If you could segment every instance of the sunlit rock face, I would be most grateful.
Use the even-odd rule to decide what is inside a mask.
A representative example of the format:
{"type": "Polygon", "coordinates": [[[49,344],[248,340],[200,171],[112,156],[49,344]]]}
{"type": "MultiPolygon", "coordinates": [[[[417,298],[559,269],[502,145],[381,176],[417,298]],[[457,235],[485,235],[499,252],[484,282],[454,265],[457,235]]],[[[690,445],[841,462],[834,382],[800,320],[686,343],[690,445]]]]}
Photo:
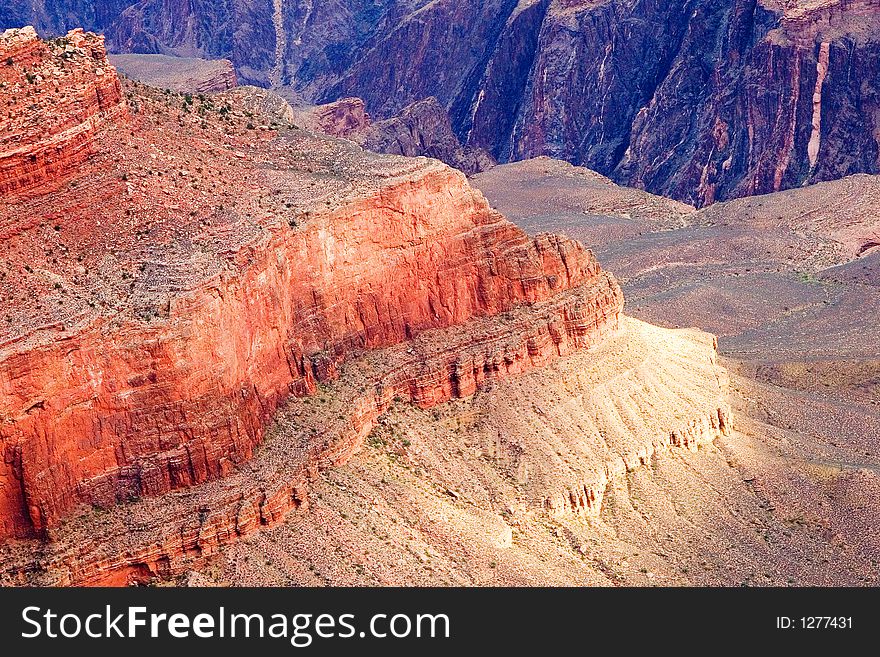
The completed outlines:
{"type": "Polygon", "coordinates": [[[495,372],[515,373],[567,352],[590,347],[616,326],[623,302],[618,284],[577,241],[550,235],[528,236],[493,209],[460,173],[434,160],[376,156],[346,142],[259,120],[245,90],[203,99],[128,83],[124,89],[104,56],[101,38],[74,32],[54,45],[39,41],[31,31],[4,34],[3,50],[14,62],[0,66],[5,94],[21,92],[39,101],[22,106],[0,136],[4,192],[0,221],[5,244],[2,278],[4,324],[0,330],[0,436],[4,457],[0,471],[0,537],[46,532],[79,504],[105,506],[221,478],[251,458],[277,408],[290,397],[313,394],[318,383],[333,380],[353,353],[407,342],[426,330],[452,327],[534,306],[536,310],[507,325],[503,320],[430,361],[427,370],[411,368],[388,386],[422,406],[469,394],[495,372]],[[492,351],[499,340],[509,340],[507,360],[492,351]]]}
{"type": "Polygon", "coordinates": [[[77,31],[49,43],[40,40],[32,28],[6,30],[0,36],[0,90],[8,108],[0,125],[0,191],[3,195],[31,192],[45,185],[56,185],[70,175],[74,169],[95,151],[102,131],[125,119],[127,110],[115,70],[107,60],[103,38],[77,31]]]}

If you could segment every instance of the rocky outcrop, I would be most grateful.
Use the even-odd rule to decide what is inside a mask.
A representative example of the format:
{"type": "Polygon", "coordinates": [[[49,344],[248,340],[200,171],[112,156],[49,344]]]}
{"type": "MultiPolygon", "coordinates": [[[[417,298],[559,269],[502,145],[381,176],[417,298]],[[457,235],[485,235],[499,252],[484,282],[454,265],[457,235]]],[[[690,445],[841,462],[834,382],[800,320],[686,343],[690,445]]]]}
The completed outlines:
{"type": "MultiPolygon", "coordinates": [[[[392,385],[423,405],[470,393],[491,371],[516,371],[519,363],[590,345],[615,324],[623,300],[617,284],[579,243],[553,235],[530,238],[490,207],[461,174],[435,161],[376,157],[346,142],[330,141],[296,131],[282,134],[233,123],[232,117],[252,114],[227,103],[221,106],[132,87],[131,96],[138,110],[131,126],[106,133],[100,152],[68,187],[2,206],[0,218],[12,265],[33,291],[29,303],[55,321],[38,325],[10,300],[0,346],[0,537],[44,534],[79,505],[109,506],[222,478],[250,460],[277,408],[290,397],[312,395],[319,383],[333,380],[353,353],[407,342],[427,330],[462,325],[541,304],[569,292],[564,304],[517,325],[500,321],[493,337],[477,335],[438,357],[434,369],[392,385]],[[508,363],[469,353],[469,347],[516,335],[508,363]],[[96,290],[105,296],[81,305],[81,314],[63,314],[71,301],[58,296],[58,308],[42,309],[52,295],[85,296],[96,290]],[[231,179],[236,183],[227,205],[209,206],[231,179]],[[29,221],[51,211],[55,228],[29,221]],[[128,169],[108,177],[122,161],[128,169]]],[[[46,103],[67,97],[61,84],[45,90],[46,103]]],[[[12,289],[4,271],[4,299],[13,299],[12,289]]]]}
{"type": "Polygon", "coordinates": [[[8,348],[0,364],[4,383],[1,406],[10,414],[1,432],[6,451],[14,457],[10,475],[21,483],[7,488],[5,534],[45,528],[79,501],[103,506],[144,495],[154,495],[222,476],[235,464],[249,460],[274,409],[290,394],[311,394],[317,382],[331,380],[351,349],[375,347],[406,340],[426,328],[462,323],[476,316],[510,311],[517,303],[541,301],[559,291],[585,284],[601,286],[604,301],[589,309],[585,329],[599,328],[620,310],[614,283],[601,275],[594,261],[575,243],[559,239],[532,241],[494,213],[450,171],[436,171],[324,216],[312,218],[308,228],[272,239],[263,250],[246,250],[231,261],[235,273],[174,302],[168,321],[156,326],[122,324],[105,337],[108,327],[100,325],[56,343],[29,349],[8,348]],[[29,523],[22,526],[10,511],[26,507],[29,523]],[[396,217],[407,217],[399,232],[388,232],[396,217]]]}
{"type": "Polygon", "coordinates": [[[428,331],[401,345],[370,353],[349,364],[346,376],[324,390],[313,406],[308,398],[295,400],[288,404],[271,430],[271,437],[247,467],[233,469],[225,479],[196,487],[184,494],[127,503],[125,514],[90,513],[69,519],[47,533],[53,541],[43,548],[35,569],[33,556],[17,554],[21,546],[11,545],[4,554],[0,583],[22,583],[61,584],[119,585],[171,575],[251,532],[280,523],[291,510],[307,507],[309,482],[320,468],[342,465],[359,449],[379,418],[395,403],[409,402],[428,409],[454,398],[467,397],[487,383],[542,367],[561,356],[589,348],[618,327],[621,294],[606,273],[607,284],[587,285],[531,307],[522,307],[501,318],[479,318],[466,327],[428,331]]]}
{"type": "Polygon", "coordinates": [[[237,77],[232,62],[226,59],[214,60],[156,55],[129,55],[111,55],[111,61],[120,73],[130,78],[152,86],[184,93],[207,94],[226,91],[238,86],[237,77]]]}
{"type": "Polygon", "coordinates": [[[407,106],[396,116],[373,124],[360,142],[366,148],[383,153],[411,156],[424,156],[436,158],[470,175],[484,171],[494,166],[495,160],[482,148],[463,146],[453,131],[447,112],[434,97],[407,106]]]}
{"type": "Polygon", "coordinates": [[[333,137],[358,139],[371,127],[371,120],[363,100],[359,98],[347,98],[323,105],[295,108],[294,113],[294,120],[297,125],[306,129],[325,134],[333,137]]]}
{"type": "Polygon", "coordinates": [[[367,112],[365,102],[359,98],[348,98],[322,105],[296,108],[294,121],[299,126],[331,136],[349,139],[370,150],[381,153],[413,157],[422,156],[438,159],[470,175],[484,171],[495,165],[494,159],[483,149],[463,146],[453,131],[448,114],[436,99],[432,97],[405,107],[398,115],[375,123],[367,112]]]}
{"type": "Polygon", "coordinates": [[[92,154],[103,130],[126,117],[127,109],[118,79],[106,56],[103,38],[77,30],[52,42],[41,41],[32,28],[8,30],[0,34],[0,91],[8,106],[0,132],[0,195],[29,193],[44,185],[56,186],[63,182],[75,168],[92,154]],[[57,92],[63,87],[63,96],[57,92]]]}

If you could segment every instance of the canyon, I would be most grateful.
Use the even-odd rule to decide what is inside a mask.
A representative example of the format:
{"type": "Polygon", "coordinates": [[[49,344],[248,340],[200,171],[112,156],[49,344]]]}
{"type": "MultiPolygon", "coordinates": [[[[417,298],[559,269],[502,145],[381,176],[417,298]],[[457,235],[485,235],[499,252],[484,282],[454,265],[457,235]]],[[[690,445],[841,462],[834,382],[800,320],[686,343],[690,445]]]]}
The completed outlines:
{"type": "MultiPolygon", "coordinates": [[[[182,121],[130,130],[109,123],[99,140],[106,157],[125,167],[94,190],[88,186],[97,179],[85,166],[52,174],[53,186],[70,173],[82,178],[55,195],[10,179],[2,187],[19,195],[3,205],[8,294],[24,295],[3,331],[3,381],[5,484],[3,533],[8,536],[42,531],[77,503],[105,504],[202,482],[247,459],[261,439],[262,425],[287,395],[313,392],[317,382],[329,380],[352,350],[392,345],[425,330],[510,311],[519,303],[537,303],[565,291],[581,289],[543,331],[558,345],[567,338],[588,343],[621,312],[619,289],[588,252],[573,241],[551,237],[527,238],[468,187],[462,175],[435,162],[384,161],[342,144],[296,134],[285,143],[245,143],[224,162],[202,134],[201,118],[192,119],[187,163],[174,161],[188,129],[182,121]],[[206,205],[207,193],[198,189],[220,175],[252,182],[222,207],[206,205]],[[114,299],[95,301],[106,290],[105,277],[120,285],[114,299]],[[276,168],[254,167],[254,162],[277,153],[276,168]],[[85,202],[95,192],[104,197],[99,208],[85,202]],[[56,235],[49,243],[35,237],[47,230],[56,235]],[[33,272],[22,285],[17,271],[33,272]]],[[[41,48],[43,65],[114,73],[98,44],[74,62],[30,31],[6,33],[10,93],[42,95],[45,103],[28,110],[59,116],[60,88],[46,70],[29,84],[18,72],[31,48],[41,48]]],[[[18,148],[9,155],[15,172],[45,146],[14,135],[18,148]]],[[[56,143],[50,171],[77,145],[56,143]]],[[[463,371],[456,382],[466,388],[468,375],[463,371]]],[[[184,98],[180,114],[191,113],[184,98]]],[[[42,116],[28,115],[39,126],[42,116]]]]}
{"type": "MultiPolygon", "coordinates": [[[[198,97],[118,79],[100,37],[79,31],[45,42],[30,28],[0,34],[3,95],[11,101],[0,157],[3,187],[0,352],[2,581],[6,584],[125,584],[170,579],[210,566],[208,560],[258,531],[286,523],[291,514],[308,513],[310,490],[326,470],[342,466],[363,450],[390,413],[404,404],[429,411],[560,364],[591,405],[592,427],[571,447],[580,464],[557,473],[546,455],[534,454],[515,467],[532,471],[528,505],[539,515],[596,515],[610,482],[668,450],[695,450],[732,431],[726,374],[716,361],[714,338],[697,332],[677,335],[623,317],[623,296],[617,282],[579,242],[552,234],[528,235],[494,210],[462,174],[433,159],[376,155],[350,142],[295,128],[278,107],[290,107],[263,91],[244,88],[198,97]]],[[[495,455],[520,448],[499,437],[495,455]]]]}
{"type": "MultiPolygon", "coordinates": [[[[744,199],[671,199],[616,184],[616,177],[543,156],[496,166],[493,148],[459,139],[453,111],[437,96],[388,110],[359,96],[302,101],[301,90],[232,86],[227,64],[203,65],[201,51],[184,52],[194,68],[168,76],[165,59],[130,57],[132,76],[119,79],[102,37],[78,30],[45,42],[29,27],[0,33],[0,93],[8,108],[0,124],[0,585],[854,585],[877,584],[879,435],[876,340],[880,178],[864,174],[744,199]],[[471,177],[444,164],[426,154],[457,162],[471,177]]],[[[819,46],[805,132],[805,161],[821,167],[834,48],[819,46]]],[[[307,43],[306,27],[328,9],[309,4],[291,31],[283,17],[297,3],[274,4],[272,33],[284,32],[285,48],[274,48],[271,76],[281,82],[295,70],[281,51],[307,43]]],[[[768,4],[791,22],[839,9],[836,2],[768,4]]],[[[617,3],[568,4],[571,16],[617,3]]],[[[790,162],[777,160],[772,175],[782,189],[790,162]]],[[[424,7],[420,22],[457,4],[424,7]]],[[[533,3],[522,2],[514,14],[526,21],[533,3]]],[[[506,11],[504,3],[485,3],[480,12],[506,11]]],[[[127,3],[104,4],[105,18],[127,3]]]]}
{"type": "MultiPolygon", "coordinates": [[[[42,42],[31,28],[2,33],[3,91],[14,107],[3,127],[2,286],[5,318],[0,355],[3,463],[0,514],[3,538],[51,538],[55,527],[80,507],[101,509],[223,478],[250,462],[274,413],[291,397],[305,397],[336,378],[355,353],[411,342],[429,329],[468,328],[440,341],[440,349],[376,374],[360,389],[376,391],[351,402],[341,439],[311,435],[307,458],[292,467],[295,472],[329,457],[335,442],[354,450],[386,406],[399,396],[425,408],[473,393],[489,379],[526,371],[572,351],[588,348],[616,329],[624,300],[615,281],[579,243],[552,235],[529,237],[490,208],[460,173],[436,161],[376,156],[355,146],[292,128],[253,127],[251,110],[233,106],[235,93],[202,99],[118,81],[99,37],[76,31],[56,41],[42,42]],[[223,181],[240,180],[233,194],[223,181]]],[[[294,474],[273,494],[281,514],[293,507],[294,474]]]]}
{"type": "MultiPolygon", "coordinates": [[[[34,24],[43,35],[57,35],[79,25],[105,33],[112,51],[231,59],[241,82],[280,89],[294,104],[321,105],[353,97],[362,99],[376,122],[391,120],[406,108],[432,99],[447,113],[451,129],[463,148],[484,151],[499,163],[548,156],[591,168],[619,182],[701,207],[722,200],[777,191],[854,174],[878,172],[878,93],[873,76],[880,54],[876,38],[880,8],[876,0],[747,0],[654,2],[571,0],[494,0],[477,4],[454,1],[400,0],[376,5],[345,1],[321,6],[293,0],[275,5],[254,0],[220,5],[198,2],[28,3],[12,0],[0,17],[0,28],[34,24]]],[[[453,152],[448,163],[459,166],[461,154],[453,152]]]]}
{"type": "Polygon", "coordinates": [[[799,189],[697,208],[618,185],[598,173],[544,157],[494,168],[471,179],[495,207],[528,232],[560,231],[589,245],[618,276],[629,303],[619,331],[586,353],[574,353],[515,378],[499,380],[475,395],[426,410],[400,403],[389,408],[358,451],[345,464],[319,472],[309,486],[308,509],[213,553],[202,564],[170,577],[190,586],[262,585],[382,585],[799,586],[876,585],[879,562],[880,389],[875,330],[880,314],[877,241],[878,177],[860,175],[799,189]],[[665,430],[642,424],[654,417],[664,426],[667,411],[708,418],[713,408],[729,421],[722,430],[687,432],[686,449],[664,440],[665,430]],[[657,325],[706,329],[718,334],[717,353],[705,332],[657,325]]]}
{"type": "Polygon", "coordinates": [[[877,241],[878,177],[859,175],[795,190],[716,204],[703,210],[615,184],[600,174],[547,157],[497,167],[471,179],[492,204],[528,232],[560,231],[589,245],[618,276],[629,303],[619,331],[588,352],[571,354],[514,379],[500,380],[471,397],[426,410],[403,404],[391,407],[347,464],[320,472],[309,487],[308,510],[210,555],[204,564],[171,577],[175,582],[195,586],[256,585],[379,585],[710,586],[876,585],[880,550],[878,493],[880,409],[875,331],[879,316],[877,241]],[[690,433],[685,450],[658,439],[666,433],[641,423],[687,407],[695,418],[716,407],[728,419],[727,402],[733,409],[724,430],[690,433]],[[707,329],[719,335],[716,354],[703,332],[658,326],[707,329]],[[657,403],[668,393],[675,403],[657,403]]]}

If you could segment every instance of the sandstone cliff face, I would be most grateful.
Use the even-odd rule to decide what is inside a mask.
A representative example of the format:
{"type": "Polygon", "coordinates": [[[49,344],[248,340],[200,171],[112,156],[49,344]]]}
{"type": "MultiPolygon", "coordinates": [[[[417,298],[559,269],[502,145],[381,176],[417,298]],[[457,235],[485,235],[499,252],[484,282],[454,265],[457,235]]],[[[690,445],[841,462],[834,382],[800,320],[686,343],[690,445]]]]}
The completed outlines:
{"type": "Polygon", "coordinates": [[[323,387],[317,398],[292,399],[271,427],[272,435],[246,467],[231,469],[224,479],[205,483],[182,493],[128,502],[124,513],[76,515],[47,530],[52,542],[42,547],[41,565],[35,569],[33,554],[22,554],[20,544],[0,548],[4,568],[0,572],[0,583],[120,585],[174,574],[194,560],[200,562],[241,537],[282,522],[291,510],[308,508],[308,490],[319,469],[343,465],[358,451],[383,414],[395,405],[408,402],[426,410],[451,399],[470,397],[482,386],[549,365],[558,358],[596,346],[618,329],[620,291],[612,285],[586,285],[532,306],[522,306],[501,317],[480,317],[467,325],[423,332],[413,339],[385,349],[367,352],[346,366],[346,376],[323,387]]]}
{"type": "Polygon", "coordinates": [[[100,133],[109,126],[125,118],[127,110],[115,71],[107,60],[102,38],[76,31],[63,38],[48,43],[40,40],[33,29],[7,30],[0,35],[0,91],[8,106],[0,123],[0,194],[25,193],[47,184],[58,185],[73,168],[93,153],[100,133]],[[56,92],[61,88],[65,90],[63,98],[56,92]]]}
{"type": "MultiPolygon", "coordinates": [[[[594,261],[576,244],[561,239],[532,241],[492,212],[449,170],[383,190],[378,197],[346,206],[337,213],[314,218],[306,230],[272,239],[263,249],[245,251],[231,263],[236,271],[204,289],[175,301],[168,321],[158,328],[126,323],[114,329],[112,343],[103,335],[109,328],[100,326],[51,344],[25,350],[8,349],[2,362],[3,406],[10,415],[1,433],[21,488],[13,485],[4,507],[16,511],[26,506],[32,527],[39,529],[61,517],[76,501],[104,505],[143,495],[152,495],[224,475],[224,469],[249,459],[273,410],[287,395],[312,393],[316,382],[330,380],[349,351],[404,341],[425,328],[463,323],[475,316],[509,311],[516,303],[541,301],[556,292],[587,283],[605,286],[609,293],[587,310],[586,331],[616,314],[619,305],[610,280],[602,277],[594,261]],[[398,232],[389,232],[397,217],[406,217],[398,232]]],[[[27,528],[5,522],[6,533],[27,528]]]]}
{"type": "MultiPolygon", "coordinates": [[[[125,584],[178,575],[209,560],[243,536],[284,524],[290,532],[303,523],[321,522],[321,518],[288,512],[309,510],[318,468],[342,466],[352,457],[370,433],[370,453],[395,425],[422,447],[391,454],[398,465],[417,471],[438,464],[443,476],[426,490],[457,490],[468,501],[449,517],[474,509],[475,489],[488,480],[501,496],[545,521],[598,516],[605,492],[667,451],[709,449],[711,441],[730,432],[732,424],[727,401],[727,374],[717,363],[713,337],[693,331],[669,331],[622,317],[620,327],[585,351],[578,347],[587,336],[544,328],[571,312],[577,293],[515,311],[510,317],[478,319],[467,334],[460,327],[423,333],[413,341],[364,355],[347,365],[345,374],[312,399],[296,399],[283,410],[268,440],[247,468],[182,493],[127,504],[124,513],[84,513],[51,530],[52,542],[37,549],[37,560],[20,545],[0,546],[0,584],[125,584]],[[436,385],[454,371],[493,383],[481,395],[425,413],[404,402],[415,401],[424,408],[457,395],[436,385]],[[413,397],[412,380],[431,397],[413,397]],[[458,425],[444,421],[459,412],[458,425]],[[409,417],[398,426],[401,412],[409,417]]],[[[497,517],[495,496],[483,516],[497,517]]]]}
{"type": "MultiPolygon", "coordinates": [[[[550,314],[494,331],[496,338],[518,335],[511,363],[589,346],[615,325],[622,306],[620,288],[579,243],[552,235],[530,238],[492,209],[458,172],[431,160],[379,159],[347,143],[329,141],[295,131],[286,135],[229,124],[233,115],[247,116],[228,103],[211,119],[208,101],[196,112],[184,98],[132,88],[131,97],[138,110],[130,125],[109,128],[93,158],[79,167],[70,162],[62,177],[76,177],[67,187],[14,195],[0,210],[0,224],[10,248],[10,266],[26,281],[17,284],[2,273],[7,321],[0,345],[0,443],[4,457],[0,471],[0,538],[46,531],[79,504],[107,506],[223,477],[251,458],[273,413],[287,397],[313,394],[318,383],[333,380],[351,353],[406,342],[426,330],[453,326],[550,301],[566,291],[574,295],[550,314]],[[232,206],[215,205],[217,181],[236,180],[235,194],[222,193],[232,206]],[[34,314],[12,302],[15,287],[30,290],[34,314]],[[117,292],[112,307],[102,298],[75,306],[91,290],[117,292]],[[57,242],[43,251],[37,237],[49,216],[58,223],[45,234],[57,242]],[[129,168],[114,176],[106,175],[123,162],[129,168]],[[70,290],[47,310],[42,304],[70,290]],[[47,318],[42,325],[34,322],[38,308],[47,318]]],[[[517,369],[482,356],[470,365],[454,354],[467,352],[467,340],[455,351],[437,355],[435,368],[393,382],[392,389],[424,406],[469,393],[494,369],[517,369]]],[[[66,97],[63,85],[41,84],[47,101],[66,97]]],[[[21,147],[39,147],[39,136],[30,132],[21,147]]]]}

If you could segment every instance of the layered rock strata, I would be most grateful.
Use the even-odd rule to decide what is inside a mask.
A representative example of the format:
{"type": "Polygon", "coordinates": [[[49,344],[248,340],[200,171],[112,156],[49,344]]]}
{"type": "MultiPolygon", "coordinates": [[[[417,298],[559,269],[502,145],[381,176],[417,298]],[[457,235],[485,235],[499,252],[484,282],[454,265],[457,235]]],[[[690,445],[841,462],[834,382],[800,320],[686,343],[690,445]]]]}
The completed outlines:
{"type": "Polygon", "coordinates": [[[0,131],[0,194],[24,193],[45,184],[56,185],[72,170],[92,154],[100,134],[110,126],[125,119],[127,111],[119,81],[106,56],[103,38],[76,30],[64,37],[48,42],[40,40],[32,28],[6,30],[0,36],[0,90],[5,101],[0,131]]]}
{"type": "MultiPolygon", "coordinates": [[[[655,454],[677,447],[694,451],[732,430],[726,372],[718,366],[713,337],[693,331],[669,331],[621,317],[621,329],[599,341],[570,317],[582,314],[585,290],[576,290],[530,308],[520,308],[502,317],[476,319],[465,334],[459,327],[427,331],[410,342],[366,354],[348,364],[339,380],[321,388],[317,396],[293,399],[279,415],[263,447],[252,461],[223,479],[156,498],[135,501],[112,513],[89,511],[70,517],[51,531],[52,541],[36,548],[29,542],[10,543],[3,549],[0,579],[4,584],[71,585],[123,585],[171,577],[202,566],[225,547],[255,531],[277,525],[293,510],[307,511],[310,483],[324,468],[341,466],[359,449],[385,411],[411,401],[424,409],[473,392],[480,386],[493,383],[512,396],[508,400],[489,391],[473,404],[500,411],[513,403],[524,412],[498,415],[499,432],[509,430],[511,435],[494,439],[484,454],[499,467],[530,471],[526,488],[535,512],[597,518],[605,490],[612,481],[651,463],[655,454]],[[526,384],[536,385],[529,372],[552,364],[556,385],[534,387],[530,405],[506,382],[513,374],[525,375],[526,384]],[[568,418],[560,435],[572,443],[544,442],[531,425],[536,418],[551,428],[559,415],[568,418]],[[548,398],[558,396],[560,385],[573,395],[557,406],[547,404],[548,398]],[[516,426],[530,425],[529,440],[516,435],[516,426]]],[[[616,318],[605,330],[618,327],[616,318]]]]}
{"type": "MultiPolygon", "coordinates": [[[[613,325],[623,305],[619,287],[579,243],[556,236],[529,237],[489,207],[482,195],[469,187],[463,175],[435,161],[379,158],[348,143],[323,139],[298,131],[252,130],[248,110],[132,87],[128,96],[137,111],[128,125],[118,125],[90,143],[95,156],[58,174],[71,180],[65,188],[12,196],[0,210],[0,226],[10,259],[2,274],[6,320],[0,339],[0,450],[0,537],[42,535],[79,505],[108,506],[225,477],[251,459],[275,410],[289,397],[311,395],[319,383],[332,380],[352,353],[407,342],[425,330],[454,326],[552,300],[560,294],[581,291],[548,322],[526,330],[516,354],[533,359],[569,348],[588,347],[613,325]]],[[[472,392],[482,375],[455,370],[446,362],[421,383],[408,383],[413,400],[425,404],[472,392]]],[[[64,86],[43,80],[35,82],[46,100],[66,98],[64,86]]],[[[41,146],[33,137],[18,147],[41,146]]]]}
{"type": "Polygon", "coordinates": [[[874,74],[880,64],[880,4],[875,0],[832,0],[788,2],[777,0],[606,0],[488,0],[484,2],[397,0],[377,6],[349,0],[317,6],[312,2],[269,3],[243,0],[223,9],[211,4],[151,0],[90,4],[64,2],[66,12],[48,10],[45,2],[12,1],[7,26],[35,23],[48,34],[62,33],[74,19],[106,32],[113,48],[119,51],[231,58],[244,82],[285,87],[307,103],[322,104],[353,96],[362,98],[377,121],[395,117],[406,107],[433,97],[448,114],[452,129],[465,148],[482,148],[501,163],[545,155],[588,167],[623,183],[700,206],[721,200],[782,190],[853,174],[880,172],[878,133],[880,97],[874,74]]]}

